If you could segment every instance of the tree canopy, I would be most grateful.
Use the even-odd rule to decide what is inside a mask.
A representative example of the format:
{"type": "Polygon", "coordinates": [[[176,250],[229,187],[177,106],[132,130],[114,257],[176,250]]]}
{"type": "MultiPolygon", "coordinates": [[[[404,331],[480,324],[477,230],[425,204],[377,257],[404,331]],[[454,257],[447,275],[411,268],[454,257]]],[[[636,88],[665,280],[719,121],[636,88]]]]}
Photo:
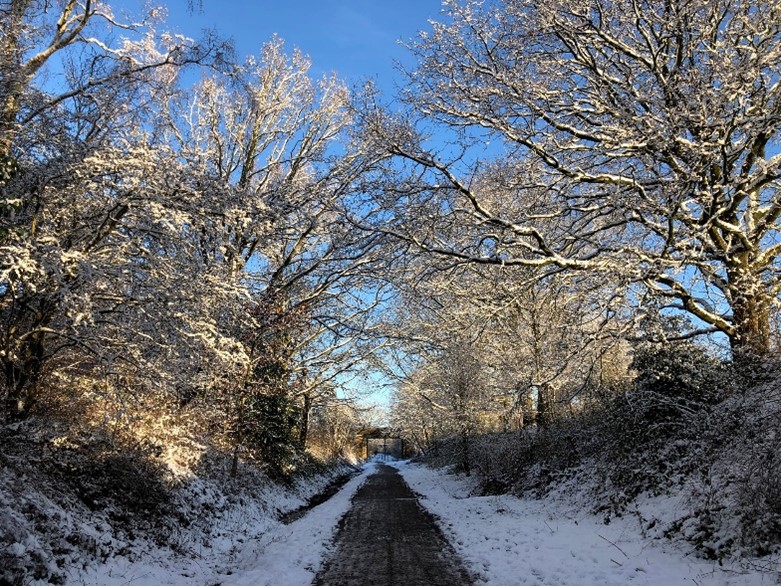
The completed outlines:
{"type": "Polygon", "coordinates": [[[770,314],[779,293],[779,153],[781,38],[781,3],[752,0],[662,1],[628,0],[507,0],[500,2],[446,1],[444,19],[410,46],[419,61],[404,95],[410,108],[404,113],[387,113],[378,108],[363,119],[367,139],[396,161],[375,201],[378,221],[386,231],[427,251],[470,262],[593,272],[621,287],[636,284],[668,307],[690,313],[701,325],[696,332],[721,332],[729,338],[734,354],[766,355],[770,345],[770,314]],[[430,136],[440,128],[449,129],[454,143],[444,147],[430,136]],[[486,140],[502,142],[497,157],[480,156],[486,140]]]}

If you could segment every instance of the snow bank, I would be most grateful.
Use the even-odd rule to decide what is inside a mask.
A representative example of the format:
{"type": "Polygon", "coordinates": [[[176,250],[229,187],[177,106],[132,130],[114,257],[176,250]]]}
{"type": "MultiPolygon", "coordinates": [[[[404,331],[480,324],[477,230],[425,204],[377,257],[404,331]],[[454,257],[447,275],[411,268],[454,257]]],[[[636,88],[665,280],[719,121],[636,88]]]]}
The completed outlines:
{"type": "Polygon", "coordinates": [[[317,468],[301,473],[294,485],[275,483],[254,466],[242,465],[236,478],[228,475],[228,463],[222,454],[204,452],[196,462],[181,469],[186,473],[165,475],[170,463],[155,469],[140,468],[146,460],[109,458],[101,451],[105,444],[92,436],[63,447],[51,429],[29,425],[24,434],[13,426],[0,427],[0,439],[5,449],[0,455],[0,584],[74,584],[109,586],[131,584],[202,586],[221,583],[227,573],[233,572],[247,551],[281,534],[280,517],[305,505],[311,497],[323,491],[335,478],[355,469],[348,465],[317,468]]]}
{"type": "MultiPolygon", "coordinates": [[[[482,497],[473,495],[477,486],[472,479],[454,476],[416,464],[396,465],[412,489],[422,495],[421,503],[440,519],[440,526],[470,568],[482,582],[491,586],[581,586],[585,585],[616,586],[673,586],[686,584],[704,586],[749,586],[777,584],[777,575],[737,565],[730,567],[688,556],[674,544],[641,536],[641,529],[636,519],[629,517],[613,519],[608,526],[595,516],[576,511],[571,503],[553,498],[529,500],[507,495],[482,497]]],[[[675,500],[668,498],[646,503],[646,507],[667,508],[676,506],[675,500]]]]}
{"type": "MultiPolygon", "coordinates": [[[[270,515],[255,515],[254,519],[244,518],[239,514],[220,524],[223,530],[216,528],[214,533],[223,537],[203,544],[199,551],[192,551],[189,557],[178,555],[167,548],[149,548],[138,560],[117,556],[104,563],[72,576],[68,584],[112,586],[128,585],[139,586],[209,586],[215,584],[226,586],[305,586],[311,583],[325,556],[339,520],[349,508],[352,496],[368,475],[374,472],[374,465],[367,465],[361,474],[351,480],[333,497],[291,525],[284,525],[270,515]],[[230,524],[234,524],[233,531],[227,533],[230,524]]],[[[279,490],[280,500],[265,503],[267,507],[284,502],[284,510],[291,510],[305,501],[279,490]]],[[[309,493],[321,483],[314,482],[309,485],[309,493]]]]}
{"type": "Polygon", "coordinates": [[[326,555],[331,552],[334,534],[339,521],[350,508],[352,497],[368,476],[376,471],[375,463],[365,465],[361,474],[348,482],[336,495],[301,518],[287,526],[278,524],[266,531],[261,538],[247,546],[236,559],[233,571],[235,575],[222,578],[222,586],[307,586],[312,582],[326,555]]]}
{"type": "MultiPolygon", "coordinates": [[[[228,513],[214,520],[209,532],[198,528],[183,529],[176,548],[161,547],[141,541],[133,544],[132,556],[112,556],[104,563],[69,572],[67,584],[99,584],[103,586],[158,586],[209,586],[214,584],[301,585],[309,584],[320,564],[322,556],[339,520],[349,506],[350,497],[370,469],[351,481],[330,501],[328,507],[315,507],[306,518],[285,527],[278,519],[279,513],[292,511],[305,504],[309,497],[324,489],[333,478],[329,475],[310,477],[292,490],[273,484],[264,487],[262,499],[233,503],[228,513]]],[[[204,483],[197,479],[195,484],[204,483]]]]}

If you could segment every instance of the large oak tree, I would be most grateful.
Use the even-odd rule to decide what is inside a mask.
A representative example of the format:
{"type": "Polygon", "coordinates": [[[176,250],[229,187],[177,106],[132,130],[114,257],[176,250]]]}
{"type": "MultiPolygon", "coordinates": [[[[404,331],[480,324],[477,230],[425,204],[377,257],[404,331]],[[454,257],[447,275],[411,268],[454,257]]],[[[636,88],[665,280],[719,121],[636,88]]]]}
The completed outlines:
{"type": "Polygon", "coordinates": [[[774,0],[514,0],[488,2],[446,1],[444,19],[410,47],[420,62],[407,87],[408,114],[391,116],[376,109],[365,116],[367,136],[388,154],[390,179],[376,209],[385,230],[428,250],[465,261],[597,272],[622,284],[638,283],[668,306],[696,315],[704,331],[725,333],[735,355],[765,355],[770,347],[770,319],[779,291],[779,219],[781,204],[778,143],[781,109],[781,2],[774,0]],[[457,140],[446,147],[424,139],[421,120],[444,124],[457,140]],[[491,140],[490,157],[478,150],[491,140]]]}

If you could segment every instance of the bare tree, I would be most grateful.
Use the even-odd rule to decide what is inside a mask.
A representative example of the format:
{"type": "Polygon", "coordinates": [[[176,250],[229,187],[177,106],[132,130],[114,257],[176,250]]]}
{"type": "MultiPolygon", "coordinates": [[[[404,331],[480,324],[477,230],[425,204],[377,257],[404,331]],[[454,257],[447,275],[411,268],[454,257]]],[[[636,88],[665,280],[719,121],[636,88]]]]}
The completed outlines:
{"type": "Polygon", "coordinates": [[[109,5],[101,2],[14,0],[0,8],[0,159],[3,170],[0,179],[0,358],[6,414],[12,418],[28,412],[35,400],[36,388],[52,359],[68,354],[65,364],[82,371],[100,366],[108,377],[120,376],[121,365],[130,366],[139,374],[178,347],[156,343],[151,325],[171,319],[172,330],[159,329],[162,339],[177,329],[191,335],[198,319],[186,309],[178,313],[173,307],[193,308],[194,289],[183,295],[185,281],[209,282],[202,265],[192,268],[193,256],[181,237],[184,225],[199,226],[200,192],[166,147],[152,135],[160,101],[176,93],[179,73],[186,64],[213,62],[221,47],[212,41],[201,45],[182,37],[156,32],[153,26],[161,11],[152,9],[136,22],[115,17],[109,5]],[[174,274],[186,275],[172,288],[174,274]]]}
{"type": "MultiPolygon", "coordinates": [[[[55,111],[57,107],[86,97],[94,109],[100,110],[105,92],[114,93],[139,86],[149,89],[154,77],[165,86],[184,65],[217,63],[230,52],[229,46],[210,38],[199,44],[185,37],[171,34],[158,34],[153,28],[165,12],[159,7],[151,7],[137,22],[116,16],[109,3],[93,0],[71,0],[55,3],[44,0],[12,0],[0,6],[0,26],[3,32],[0,42],[0,157],[6,159],[13,156],[14,142],[19,131],[39,119],[55,111]],[[48,92],[39,91],[38,82],[49,78],[48,92]],[[119,40],[112,38],[111,32],[123,31],[124,38],[119,40]],[[47,67],[56,61],[54,69],[47,67]],[[52,77],[60,79],[51,84],[52,77]]],[[[92,131],[96,130],[97,120],[92,120],[92,131]]]]}
{"type": "Polygon", "coordinates": [[[579,408],[584,400],[603,386],[603,374],[610,369],[626,372],[628,362],[621,349],[625,328],[632,323],[621,310],[627,303],[613,294],[610,286],[584,273],[549,275],[541,278],[534,269],[516,267],[512,269],[468,263],[443,267],[422,255],[418,263],[408,263],[407,272],[417,267],[418,275],[410,272],[398,277],[402,297],[392,321],[397,350],[403,353],[400,363],[414,365],[408,373],[396,368],[400,381],[397,416],[414,427],[422,446],[430,442],[424,438],[438,435],[433,427],[449,410],[434,408],[435,404],[448,405],[447,393],[441,393],[429,404],[420,382],[422,373],[431,373],[431,369],[453,374],[458,369],[450,363],[443,366],[443,356],[457,355],[457,360],[479,364],[482,391],[472,407],[478,414],[480,432],[517,429],[529,424],[543,426],[579,408]]]}
{"type": "Polygon", "coordinates": [[[620,286],[638,282],[667,305],[691,313],[703,325],[694,333],[721,332],[729,338],[734,356],[765,355],[770,347],[770,314],[779,294],[780,209],[778,137],[781,120],[781,4],[775,0],[608,0],[506,0],[494,3],[446,1],[446,19],[410,47],[420,61],[407,90],[410,115],[389,115],[370,107],[363,118],[367,139],[397,162],[388,165],[389,181],[375,200],[376,218],[384,222],[383,229],[422,248],[469,262],[543,267],[596,273],[620,286]],[[451,128],[456,145],[435,151],[414,121],[418,115],[451,128]],[[499,195],[485,181],[485,141],[501,142],[501,148],[491,148],[504,183],[499,195]]]}
{"type": "Polygon", "coordinates": [[[171,100],[168,133],[180,156],[193,168],[203,169],[203,178],[213,194],[209,209],[213,224],[199,236],[205,262],[224,264],[229,278],[246,286],[251,300],[244,305],[246,313],[223,323],[222,331],[243,341],[249,360],[243,375],[224,384],[223,407],[229,411],[237,466],[239,450],[248,448],[249,428],[265,424],[247,406],[274,399],[281,405],[296,405],[300,412],[295,424],[300,448],[306,445],[311,411],[317,402],[333,396],[332,387],[372,353],[373,341],[367,332],[378,305],[379,290],[371,284],[370,272],[379,259],[379,235],[353,230],[345,219],[354,185],[363,172],[366,158],[361,150],[342,152],[351,119],[348,89],[333,75],[317,80],[309,76],[310,61],[298,51],[286,54],[282,40],[276,38],[265,44],[259,55],[225,72],[215,72],[199,82],[186,100],[171,100]]]}
{"type": "Polygon", "coordinates": [[[478,434],[491,430],[490,417],[497,412],[491,409],[492,398],[489,383],[489,371],[481,362],[478,350],[463,340],[454,340],[414,372],[408,381],[399,387],[396,395],[393,416],[394,420],[422,451],[430,448],[435,440],[449,439],[455,442],[458,464],[467,475],[471,470],[470,452],[472,439],[478,434]]]}

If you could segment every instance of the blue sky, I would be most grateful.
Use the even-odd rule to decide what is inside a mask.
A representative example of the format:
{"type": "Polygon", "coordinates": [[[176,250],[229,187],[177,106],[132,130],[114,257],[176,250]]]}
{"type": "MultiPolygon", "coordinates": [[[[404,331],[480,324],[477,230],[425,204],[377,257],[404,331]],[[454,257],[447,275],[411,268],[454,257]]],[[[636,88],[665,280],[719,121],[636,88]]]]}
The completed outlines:
{"type": "Polygon", "coordinates": [[[258,53],[260,46],[276,33],[285,40],[288,50],[298,47],[313,60],[312,73],[317,76],[335,71],[349,85],[373,78],[388,95],[402,78],[394,68],[394,61],[412,63],[407,51],[398,43],[399,39],[410,40],[418,31],[430,28],[428,21],[439,16],[442,0],[268,0],[202,0],[202,6],[189,11],[186,0],[162,0],[169,12],[168,28],[195,38],[205,28],[215,28],[221,35],[233,39],[239,56],[258,53]]]}

